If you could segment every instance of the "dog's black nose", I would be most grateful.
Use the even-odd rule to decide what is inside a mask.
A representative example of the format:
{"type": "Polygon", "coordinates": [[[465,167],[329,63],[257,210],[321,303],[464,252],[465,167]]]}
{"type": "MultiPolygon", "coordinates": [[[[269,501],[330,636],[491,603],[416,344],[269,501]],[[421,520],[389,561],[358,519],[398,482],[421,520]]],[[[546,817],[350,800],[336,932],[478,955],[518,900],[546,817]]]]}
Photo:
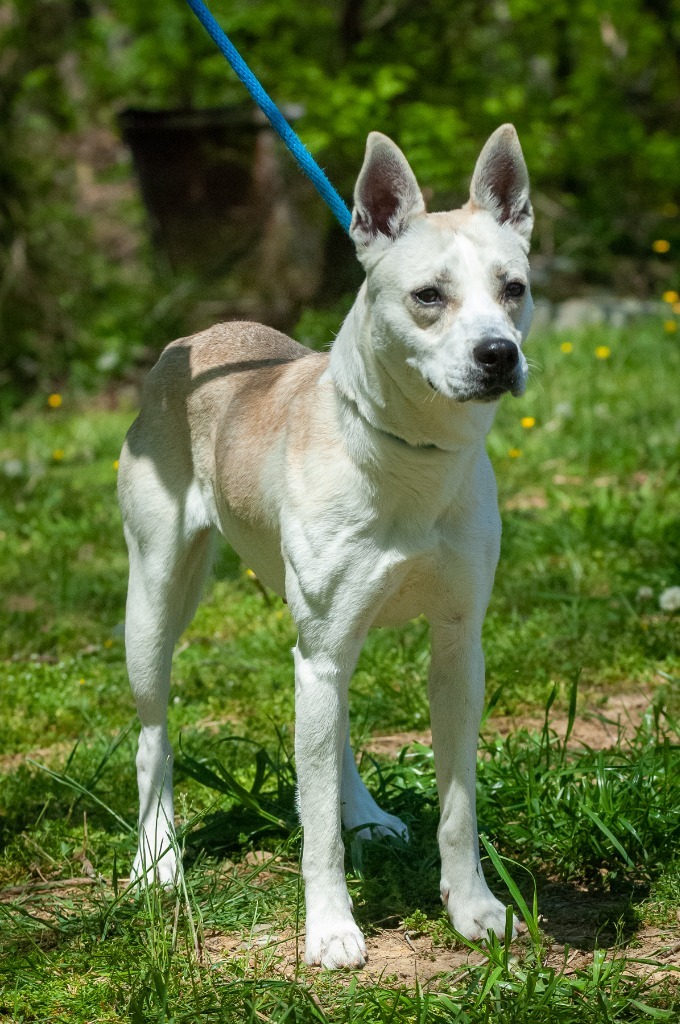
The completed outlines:
{"type": "Polygon", "coordinates": [[[519,349],[515,342],[506,338],[488,338],[477,344],[473,351],[474,358],[487,372],[502,376],[514,370],[519,360],[519,349]]]}

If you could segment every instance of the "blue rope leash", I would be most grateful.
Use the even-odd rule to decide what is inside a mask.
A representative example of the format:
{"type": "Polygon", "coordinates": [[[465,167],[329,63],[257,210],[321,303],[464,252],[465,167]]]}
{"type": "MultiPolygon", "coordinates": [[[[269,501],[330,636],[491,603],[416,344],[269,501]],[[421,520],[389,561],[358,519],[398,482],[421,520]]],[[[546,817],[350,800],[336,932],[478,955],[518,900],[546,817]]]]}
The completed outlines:
{"type": "Polygon", "coordinates": [[[310,179],[345,231],[348,232],[351,220],[350,210],[265,90],[201,0],[185,0],[214,41],[252,97],[262,110],[276,131],[293,155],[303,173],[310,179]]]}

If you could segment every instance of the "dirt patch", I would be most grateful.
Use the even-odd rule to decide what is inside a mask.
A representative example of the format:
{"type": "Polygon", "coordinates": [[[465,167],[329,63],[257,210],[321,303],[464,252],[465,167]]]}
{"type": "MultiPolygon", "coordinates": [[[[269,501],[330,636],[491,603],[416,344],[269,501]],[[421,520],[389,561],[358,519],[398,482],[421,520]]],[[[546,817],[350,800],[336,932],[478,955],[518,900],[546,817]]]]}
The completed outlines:
{"type": "MultiPolygon", "coordinates": [[[[592,749],[608,749],[633,737],[652,701],[652,690],[622,693],[609,696],[604,706],[596,709],[584,709],[575,719],[569,739],[569,747],[576,748],[586,746],[592,749]]],[[[373,737],[362,746],[369,753],[395,756],[405,746],[415,742],[430,746],[432,741],[431,730],[419,731],[408,731],[373,737]]],[[[545,718],[533,715],[497,716],[489,717],[482,730],[482,734],[487,738],[499,735],[503,738],[522,729],[532,732],[543,730],[545,718]]],[[[561,740],[565,738],[568,727],[568,715],[561,713],[550,714],[549,727],[561,740]]]]}
{"type": "MultiPolygon", "coordinates": [[[[451,984],[451,975],[486,962],[485,954],[458,947],[450,948],[435,945],[428,935],[411,935],[405,928],[379,930],[365,939],[369,962],[356,975],[365,983],[413,987],[416,982],[436,989],[438,980],[451,984]]],[[[286,932],[275,932],[269,924],[257,925],[249,936],[208,934],[204,947],[206,958],[215,966],[230,970],[236,963],[254,973],[274,973],[289,978],[316,974],[320,969],[304,966],[304,936],[286,932]]],[[[608,958],[626,957],[630,973],[661,980],[680,972],[680,948],[678,929],[645,926],[635,933],[628,944],[612,945],[607,952],[608,958]]],[[[593,963],[594,951],[571,947],[567,944],[548,940],[543,965],[570,976],[586,969],[593,963]]],[[[515,945],[518,958],[526,947],[528,939],[519,939],[515,945]]]]}
{"type": "MultiPolygon", "coordinates": [[[[384,929],[366,937],[368,961],[365,967],[358,973],[362,981],[386,984],[412,985],[417,981],[424,983],[432,982],[436,977],[485,960],[484,956],[460,949],[447,949],[433,945],[432,940],[426,935],[411,935],[403,929],[384,929]]],[[[249,972],[272,970],[290,979],[301,973],[316,973],[318,969],[304,966],[304,936],[290,933],[273,933],[269,925],[259,925],[246,937],[213,934],[205,938],[205,952],[215,965],[223,961],[226,966],[235,958],[247,964],[249,972]]]]}
{"type": "Polygon", "coordinates": [[[50,746],[37,748],[24,752],[0,756],[0,772],[10,774],[26,763],[28,759],[34,760],[39,762],[51,760],[58,756],[66,756],[73,748],[73,742],[58,742],[50,746]]]}
{"type": "MultiPolygon", "coordinates": [[[[606,950],[607,959],[626,958],[628,972],[654,980],[680,979],[680,922],[640,925],[635,919],[635,910],[628,897],[597,893],[561,884],[547,885],[539,899],[541,927],[545,938],[544,965],[570,976],[591,966],[596,948],[606,950]]],[[[357,975],[362,983],[412,987],[417,982],[427,987],[451,986],[465,969],[485,963],[485,952],[438,945],[429,935],[411,932],[403,926],[373,929],[366,937],[368,963],[357,975]]],[[[205,962],[229,974],[246,969],[251,976],[314,977],[320,970],[304,965],[304,934],[262,921],[245,933],[206,931],[200,952],[205,962]]],[[[0,892],[0,900],[27,909],[33,918],[49,926],[67,916],[84,914],[110,885],[103,879],[81,878],[8,887],[0,892]]],[[[513,944],[520,961],[529,941],[525,934],[513,944]]],[[[259,850],[243,868],[260,865],[259,850]]],[[[349,980],[348,972],[337,975],[338,981],[349,980]]],[[[54,937],[43,936],[43,942],[49,945],[54,937]]],[[[118,880],[124,889],[126,880],[118,880]]]]}

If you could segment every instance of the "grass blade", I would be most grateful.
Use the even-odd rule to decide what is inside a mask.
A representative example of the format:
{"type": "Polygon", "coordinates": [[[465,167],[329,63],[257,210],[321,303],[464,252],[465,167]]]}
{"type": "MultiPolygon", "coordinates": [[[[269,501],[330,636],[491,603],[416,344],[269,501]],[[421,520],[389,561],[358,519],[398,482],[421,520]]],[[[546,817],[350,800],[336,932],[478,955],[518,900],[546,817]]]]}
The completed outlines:
{"type": "Polygon", "coordinates": [[[611,831],[596,812],[584,805],[582,809],[585,813],[610,841],[614,847],[621,856],[628,867],[633,868],[635,867],[634,863],[624,848],[611,831]]]}
{"type": "Polygon", "coordinates": [[[530,911],[526,902],[516,884],[505,867],[500,856],[484,835],[480,835],[480,839],[497,872],[507,887],[512,897],[515,901],[529,930],[532,940],[536,945],[540,945],[541,939],[537,919],[530,911]]]}

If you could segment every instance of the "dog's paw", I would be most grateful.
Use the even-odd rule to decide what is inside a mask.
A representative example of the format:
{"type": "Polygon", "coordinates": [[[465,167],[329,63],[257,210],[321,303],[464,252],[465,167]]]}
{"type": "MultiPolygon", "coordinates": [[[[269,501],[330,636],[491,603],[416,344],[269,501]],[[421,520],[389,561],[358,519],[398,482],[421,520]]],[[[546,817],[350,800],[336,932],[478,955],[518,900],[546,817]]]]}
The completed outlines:
{"type": "MultiPolygon", "coordinates": [[[[504,939],[506,924],[506,907],[487,890],[484,894],[478,895],[474,898],[467,898],[450,896],[443,890],[442,899],[448,906],[449,917],[454,928],[466,938],[472,941],[487,940],[489,932],[493,932],[500,940],[504,939]]],[[[520,921],[513,915],[513,924],[512,939],[516,938],[521,929],[520,921]]]]}
{"type": "Polygon", "coordinates": [[[402,819],[376,808],[365,814],[357,813],[343,816],[343,825],[348,830],[358,829],[355,834],[363,840],[369,840],[378,836],[397,837],[407,843],[410,838],[408,829],[402,819]]]}
{"type": "Polygon", "coordinates": [[[338,916],[330,921],[320,922],[308,922],[306,930],[305,953],[305,963],[312,965],[321,965],[330,969],[355,968],[363,967],[367,958],[363,935],[352,919],[338,916]]]}

